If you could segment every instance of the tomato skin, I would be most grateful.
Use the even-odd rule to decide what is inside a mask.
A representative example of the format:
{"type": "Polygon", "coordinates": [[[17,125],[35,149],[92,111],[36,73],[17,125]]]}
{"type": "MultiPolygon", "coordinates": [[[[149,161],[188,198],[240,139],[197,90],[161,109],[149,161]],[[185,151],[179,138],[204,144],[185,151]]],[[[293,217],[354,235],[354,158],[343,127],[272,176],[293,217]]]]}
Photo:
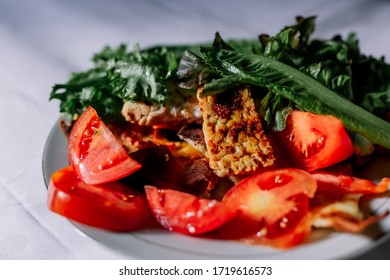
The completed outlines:
{"type": "Polygon", "coordinates": [[[47,205],[50,210],[72,220],[88,225],[112,231],[117,231],[126,232],[151,227],[156,224],[155,220],[150,211],[145,195],[142,194],[118,182],[107,183],[100,185],[91,185],[81,181],[73,171],[72,167],[68,166],[54,173],[51,178],[48,189],[47,205]]]}
{"type": "Polygon", "coordinates": [[[312,172],[312,177],[316,179],[319,191],[326,191],[330,193],[340,193],[344,194],[348,193],[367,194],[374,194],[386,192],[389,188],[390,184],[390,178],[385,177],[380,180],[377,184],[369,180],[359,178],[347,175],[339,174],[338,175],[330,173],[324,172],[312,172]]]}
{"type": "Polygon", "coordinates": [[[68,155],[72,166],[77,175],[84,181],[89,184],[99,184],[116,181],[129,175],[140,169],[141,165],[130,157],[122,146],[109,129],[99,118],[96,112],[92,107],[88,107],[79,117],[73,126],[69,136],[68,145],[68,155]]]}
{"type": "Polygon", "coordinates": [[[146,195],[151,209],[155,217],[161,226],[171,231],[192,235],[197,235],[212,231],[228,221],[233,216],[233,212],[229,212],[222,203],[216,200],[203,199],[191,194],[171,189],[159,189],[153,186],[145,186],[146,195]]]}
{"type": "Polygon", "coordinates": [[[280,249],[288,249],[301,244],[307,236],[311,233],[312,229],[312,216],[309,211],[300,221],[297,225],[294,230],[282,236],[274,238],[258,237],[260,236],[254,235],[250,236],[246,238],[241,239],[240,241],[246,244],[251,245],[260,245],[267,246],[280,249]]]}
{"type": "MultiPolygon", "coordinates": [[[[234,239],[251,238],[256,237],[256,239],[275,239],[286,235],[292,233],[306,216],[309,209],[309,198],[314,196],[316,189],[316,181],[305,171],[296,169],[286,168],[256,174],[244,179],[226,193],[222,200],[224,204],[237,210],[237,216],[222,227],[219,231],[224,238],[234,239]]],[[[303,232],[310,232],[307,229],[303,232]]]]}
{"type": "Polygon", "coordinates": [[[288,116],[285,130],[278,133],[278,138],[283,144],[287,153],[296,166],[302,168],[307,171],[312,171],[330,166],[334,164],[342,161],[350,157],[353,153],[353,145],[350,138],[341,121],[335,117],[330,115],[319,115],[308,112],[293,110],[288,116]]]}

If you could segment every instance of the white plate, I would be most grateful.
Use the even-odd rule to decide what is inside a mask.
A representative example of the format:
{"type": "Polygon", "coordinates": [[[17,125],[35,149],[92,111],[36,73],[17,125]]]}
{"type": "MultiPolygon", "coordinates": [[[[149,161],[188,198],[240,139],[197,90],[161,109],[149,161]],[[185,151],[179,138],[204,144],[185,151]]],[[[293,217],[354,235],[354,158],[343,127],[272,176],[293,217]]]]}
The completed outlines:
{"type": "MultiPolygon", "coordinates": [[[[390,216],[384,219],[367,234],[332,233],[321,239],[303,244],[293,249],[287,250],[276,250],[261,246],[249,246],[234,242],[218,240],[211,240],[163,231],[151,231],[130,233],[126,234],[110,232],[94,228],[77,223],[72,222],[80,232],[111,248],[131,257],[142,259],[348,259],[357,257],[363,253],[374,249],[384,242],[388,242],[390,229],[390,216]]],[[[50,181],[50,175],[68,164],[67,153],[67,143],[57,123],[53,128],[46,142],[43,157],[43,173],[46,184],[50,181]]],[[[385,159],[375,163],[364,171],[364,176],[373,179],[390,175],[390,165],[385,159]]],[[[379,212],[390,209],[390,201],[388,197],[375,199],[371,204],[371,208],[379,212]]]]}

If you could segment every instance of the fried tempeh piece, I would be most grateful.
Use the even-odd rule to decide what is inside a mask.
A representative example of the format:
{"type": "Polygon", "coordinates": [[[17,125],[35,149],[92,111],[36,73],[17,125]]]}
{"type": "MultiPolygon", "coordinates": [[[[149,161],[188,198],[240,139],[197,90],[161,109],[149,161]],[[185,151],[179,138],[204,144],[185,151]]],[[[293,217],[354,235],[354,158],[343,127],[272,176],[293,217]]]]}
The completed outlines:
{"type": "Polygon", "coordinates": [[[274,165],[274,158],[272,148],[269,140],[266,136],[261,124],[259,117],[256,111],[255,105],[248,88],[244,88],[228,92],[202,97],[201,94],[202,88],[199,88],[197,95],[203,119],[203,132],[210,166],[219,177],[242,175],[252,173],[262,167],[268,167],[274,165]]]}

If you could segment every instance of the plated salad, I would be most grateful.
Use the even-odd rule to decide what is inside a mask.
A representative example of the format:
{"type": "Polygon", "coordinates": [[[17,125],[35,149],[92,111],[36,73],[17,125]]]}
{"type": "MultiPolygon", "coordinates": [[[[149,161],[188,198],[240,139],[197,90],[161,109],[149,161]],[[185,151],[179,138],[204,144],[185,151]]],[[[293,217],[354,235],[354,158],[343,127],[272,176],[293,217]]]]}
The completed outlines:
{"type": "Polygon", "coordinates": [[[48,205],[49,209],[72,220],[106,230],[122,232],[162,229],[205,238],[215,238],[285,249],[299,245],[320,228],[362,234],[371,226],[387,216],[388,212],[374,213],[361,203],[378,195],[387,195],[390,179],[386,177],[374,182],[359,176],[360,170],[377,157],[386,157],[390,148],[390,66],[383,57],[378,59],[361,53],[356,36],[352,33],[345,39],[338,35],[330,39],[312,39],[316,17],[297,17],[295,24],[284,28],[274,36],[263,34],[252,40],[224,40],[218,32],[212,42],[198,45],[160,46],[142,49],[137,44],[130,52],[124,44],[116,48],[107,47],[93,56],[93,66],[84,72],[74,73],[66,83],[54,85],[50,98],[60,100],[61,126],[68,140],[69,165],[53,174],[48,189],[48,205]]]}

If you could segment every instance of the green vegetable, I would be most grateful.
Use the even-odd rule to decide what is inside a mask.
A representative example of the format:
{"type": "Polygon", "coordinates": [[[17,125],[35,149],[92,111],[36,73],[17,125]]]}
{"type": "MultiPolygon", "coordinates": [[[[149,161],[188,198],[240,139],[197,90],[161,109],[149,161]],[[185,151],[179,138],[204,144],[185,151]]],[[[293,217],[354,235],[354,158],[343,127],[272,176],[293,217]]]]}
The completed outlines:
{"type": "MultiPolygon", "coordinates": [[[[125,101],[141,101],[147,103],[161,103],[169,106],[171,100],[184,100],[189,95],[194,95],[199,84],[205,84],[204,94],[219,93],[238,86],[252,86],[252,91],[263,116],[273,130],[283,130],[287,116],[293,108],[324,114],[331,114],[339,118],[349,130],[373,142],[390,148],[390,132],[389,124],[374,115],[381,117],[390,111],[390,65],[386,63],[383,57],[377,59],[360,53],[357,37],[353,32],[345,39],[338,35],[328,39],[312,39],[316,17],[297,17],[295,24],[284,28],[274,36],[262,34],[257,38],[246,40],[223,40],[219,33],[216,33],[213,43],[176,46],[160,46],[141,50],[138,45],[129,52],[124,44],[114,48],[107,47],[92,57],[93,65],[89,70],[73,74],[66,83],[54,85],[49,98],[61,100],[60,110],[68,119],[78,115],[89,105],[93,106],[104,120],[121,118],[120,111],[125,101]]],[[[362,139],[358,136],[352,139],[362,139]]]]}
{"type": "Polygon", "coordinates": [[[362,98],[361,105],[362,107],[371,112],[381,113],[381,112],[385,113],[390,112],[390,85],[387,90],[382,92],[372,92],[367,94],[362,98]]]}
{"type": "Polygon", "coordinates": [[[379,59],[364,55],[360,52],[357,39],[354,33],[349,34],[345,40],[341,36],[337,35],[330,39],[310,39],[315,29],[315,17],[308,17],[306,18],[298,17],[296,24],[285,28],[273,37],[266,35],[260,36],[261,52],[256,53],[275,59],[304,72],[311,76],[332,90],[359,105],[364,97],[371,92],[382,92],[386,91],[390,82],[390,65],[386,64],[383,57],[379,59]]]}
{"type": "Polygon", "coordinates": [[[141,50],[137,46],[130,53],[125,45],[121,45],[115,49],[108,47],[104,48],[101,52],[94,55],[93,60],[93,67],[87,71],[73,74],[67,83],[54,85],[49,99],[58,99],[61,101],[60,110],[67,119],[71,118],[75,115],[80,115],[85,109],[89,105],[94,107],[103,119],[116,119],[121,117],[120,112],[124,102],[128,100],[133,101],[142,101],[150,103],[158,103],[167,101],[170,98],[175,98],[174,94],[185,94],[185,91],[180,88],[172,81],[176,79],[176,72],[178,68],[180,59],[185,49],[192,49],[188,46],[175,46],[171,47],[165,46],[141,50]]]}
{"type": "MultiPolygon", "coordinates": [[[[229,50],[219,50],[211,48],[203,48],[202,52],[204,56],[205,63],[222,75],[224,82],[229,76],[240,80],[243,85],[248,84],[257,86],[266,87],[276,94],[284,97],[305,110],[320,114],[330,114],[340,119],[346,128],[354,132],[359,133],[375,143],[385,147],[390,148],[390,123],[379,118],[331,90],[310,76],[288,65],[274,59],[266,57],[262,55],[244,54],[229,50]]],[[[205,87],[203,94],[212,94],[214,92],[205,87]]],[[[217,79],[212,82],[214,87],[219,83],[217,79]]],[[[224,87],[224,83],[220,86],[224,87]]]]}
{"type": "Polygon", "coordinates": [[[349,134],[352,141],[354,145],[354,154],[358,155],[359,156],[364,156],[369,155],[374,152],[375,148],[373,143],[362,135],[356,133],[350,132],[349,134]]]}

